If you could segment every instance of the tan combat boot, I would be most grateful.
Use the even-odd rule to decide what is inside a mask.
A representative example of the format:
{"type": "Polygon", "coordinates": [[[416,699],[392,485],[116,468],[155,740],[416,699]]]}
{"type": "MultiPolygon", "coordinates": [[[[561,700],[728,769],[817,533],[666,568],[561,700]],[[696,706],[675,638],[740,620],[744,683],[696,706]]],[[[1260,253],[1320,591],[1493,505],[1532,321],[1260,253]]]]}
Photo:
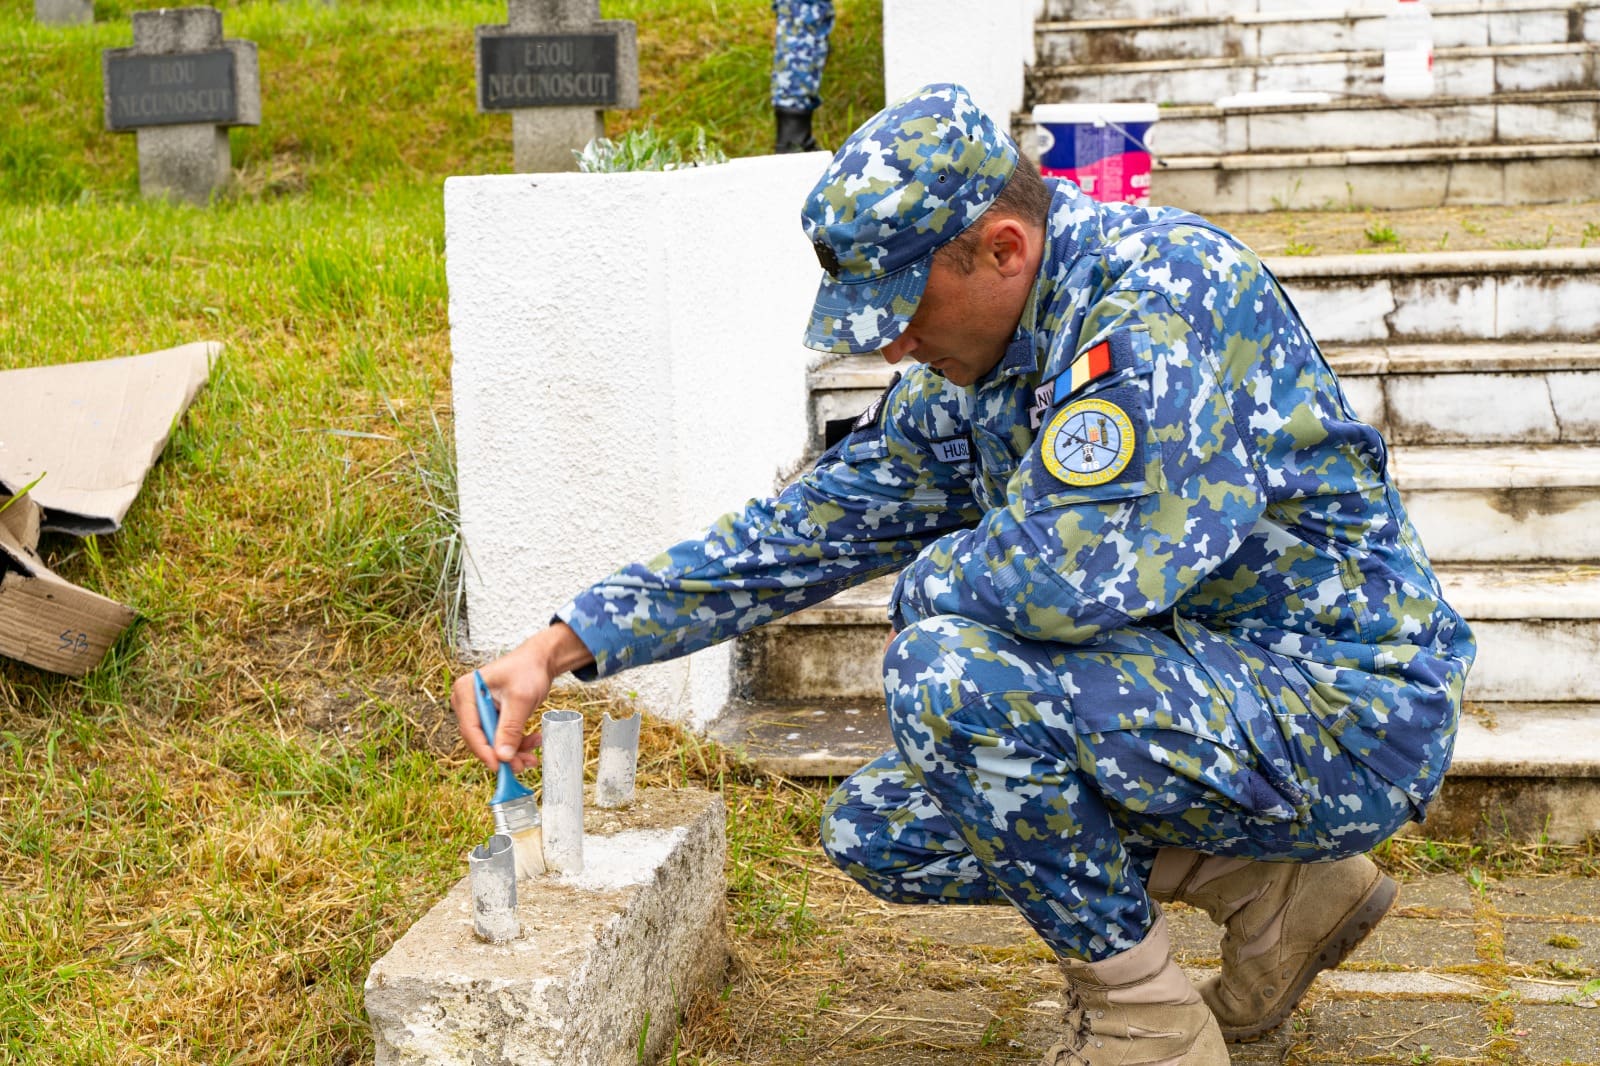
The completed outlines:
{"type": "Polygon", "coordinates": [[[1181,969],[1172,960],[1165,918],[1158,913],[1156,922],[1140,945],[1096,963],[1062,961],[1066,984],[1068,1037],[1045,1053],[1044,1066],[1228,1066],[1229,1056],[1214,1017],[1181,969]]]}
{"type": "Polygon", "coordinates": [[[1215,1014],[1226,1039],[1236,1041],[1256,1040],[1285,1021],[1319,972],[1337,966],[1373,928],[1394,902],[1398,886],[1364,855],[1326,863],[1276,863],[1208,856],[1180,849],[1163,849],[1158,855],[1149,884],[1150,896],[1163,902],[1177,900],[1204,909],[1215,922],[1224,926],[1221,975],[1202,984],[1200,994],[1215,1014]]]}

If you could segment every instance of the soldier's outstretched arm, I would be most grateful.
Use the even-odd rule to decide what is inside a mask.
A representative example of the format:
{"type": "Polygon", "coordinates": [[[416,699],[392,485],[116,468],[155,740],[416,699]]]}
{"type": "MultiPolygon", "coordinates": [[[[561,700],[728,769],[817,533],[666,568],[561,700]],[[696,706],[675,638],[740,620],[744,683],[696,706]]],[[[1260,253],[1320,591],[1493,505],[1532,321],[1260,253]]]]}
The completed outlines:
{"type": "Polygon", "coordinates": [[[892,386],[849,436],[824,455],[809,472],[771,499],[755,500],[717,520],[704,534],[681,542],[651,560],[626,567],[581,593],[556,613],[594,654],[594,663],[576,672],[581,679],[609,676],[626,668],[690,653],[826,599],[842,589],[899,568],[946,531],[976,522],[981,513],[960,462],[953,454],[940,459],[939,440],[967,431],[968,413],[962,391],[920,367],[892,386]]]}

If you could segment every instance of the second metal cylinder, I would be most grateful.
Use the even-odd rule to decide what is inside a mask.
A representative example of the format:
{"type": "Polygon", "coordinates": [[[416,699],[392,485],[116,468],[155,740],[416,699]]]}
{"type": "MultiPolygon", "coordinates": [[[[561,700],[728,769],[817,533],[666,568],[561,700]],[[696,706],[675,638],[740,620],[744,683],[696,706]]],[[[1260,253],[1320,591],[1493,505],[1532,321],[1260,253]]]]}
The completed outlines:
{"type": "Polygon", "coordinates": [[[581,874],[583,867],[583,784],[584,774],[583,719],[581,714],[571,711],[549,711],[542,716],[542,752],[543,784],[542,807],[544,859],[549,870],[558,873],[581,874]]]}

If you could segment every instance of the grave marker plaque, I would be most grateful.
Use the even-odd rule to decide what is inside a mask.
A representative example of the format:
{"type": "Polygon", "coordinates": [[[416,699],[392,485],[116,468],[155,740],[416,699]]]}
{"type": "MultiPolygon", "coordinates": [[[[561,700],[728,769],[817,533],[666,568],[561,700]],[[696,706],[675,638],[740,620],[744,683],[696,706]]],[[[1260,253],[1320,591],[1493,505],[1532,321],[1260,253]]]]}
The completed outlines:
{"type": "Polygon", "coordinates": [[[204,204],[232,178],[228,127],[260,124],[259,70],[254,42],[223,39],[221,13],[207,6],[133,12],[131,19],[135,44],[130,48],[105,50],[102,55],[105,124],[111,132],[134,132],[137,138],[141,192],[148,197],[162,197],[204,204]]]}
{"type": "Polygon", "coordinates": [[[600,20],[598,0],[508,0],[508,24],[477,27],[478,106],[481,113],[511,113],[513,128],[514,169],[519,172],[566,171],[577,169],[573,153],[604,133],[602,109],[638,107],[638,66],[636,26],[629,20],[600,20]]]}
{"type": "Polygon", "coordinates": [[[572,106],[606,107],[618,104],[617,63],[617,38],[613,35],[484,36],[479,38],[480,111],[507,111],[533,107],[572,106]]]}
{"type": "Polygon", "coordinates": [[[169,56],[122,54],[109,54],[105,62],[109,101],[108,124],[115,131],[154,126],[204,122],[225,125],[237,122],[239,109],[235,89],[235,55],[230,51],[220,51],[169,56]]]}

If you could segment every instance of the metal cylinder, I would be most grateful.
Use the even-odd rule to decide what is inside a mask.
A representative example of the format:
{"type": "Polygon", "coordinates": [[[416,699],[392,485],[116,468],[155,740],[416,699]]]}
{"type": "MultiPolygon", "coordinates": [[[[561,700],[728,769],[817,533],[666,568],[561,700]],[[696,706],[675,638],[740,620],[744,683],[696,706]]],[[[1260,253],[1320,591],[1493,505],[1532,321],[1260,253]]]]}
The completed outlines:
{"type": "Polygon", "coordinates": [[[637,713],[622,719],[613,719],[608,712],[603,719],[595,795],[596,805],[601,808],[612,808],[624,806],[632,801],[635,789],[641,715],[637,713]]]}
{"type": "Polygon", "coordinates": [[[544,858],[548,869],[557,873],[581,874],[583,867],[583,776],[584,763],[582,714],[570,711],[548,711],[542,717],[543,742],[541,760],[543,771],[542,813],[544,858]]]}
{"type": "Polygon", "coordinates": [[[468,857],[474,931],[478,939],[491,943],[502,943],[516,937],[521,932],[517,916],[516,876],[513,843],[508,835],[494,834],[485,844],[474,848],[468,857]]]}

